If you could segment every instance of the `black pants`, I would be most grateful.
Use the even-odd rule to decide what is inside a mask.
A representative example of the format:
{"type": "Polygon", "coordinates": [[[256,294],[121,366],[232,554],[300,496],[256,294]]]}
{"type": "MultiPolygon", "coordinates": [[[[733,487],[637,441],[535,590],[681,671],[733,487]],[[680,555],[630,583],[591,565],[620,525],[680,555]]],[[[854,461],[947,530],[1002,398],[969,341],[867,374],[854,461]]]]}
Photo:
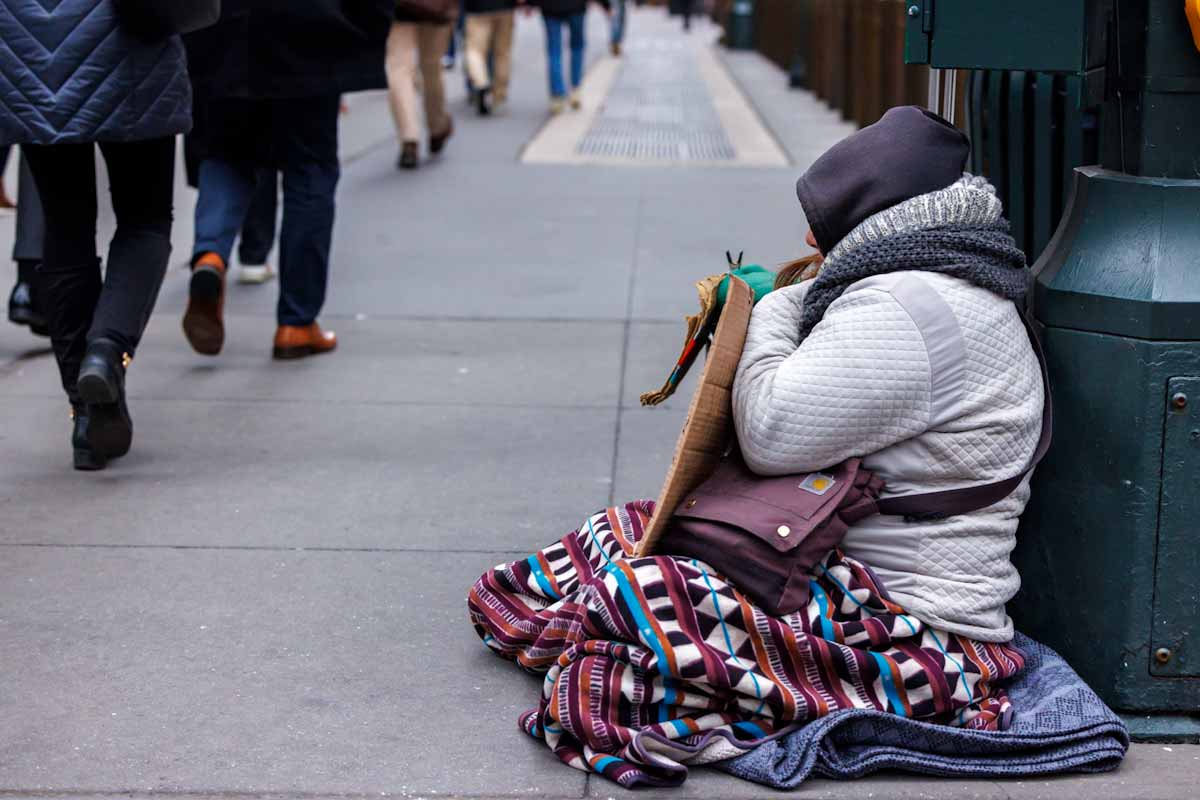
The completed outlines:
{"type": "Polygon", "coordinates": [[[174,136],[127,143],[101,143],[99,147],[107,165],[117,229],[109,248],[107,265],[102,282],[96,242],[97,207],[93,144],[26,146],[24,150],[41,196],[45,220],[45,236],[39,286],[64,389],[73,403],[78,401],[75,382],[88,339],[110,338],[131,355],[135,352],[156,300],[169,260],[175,159],[174,136]]]}

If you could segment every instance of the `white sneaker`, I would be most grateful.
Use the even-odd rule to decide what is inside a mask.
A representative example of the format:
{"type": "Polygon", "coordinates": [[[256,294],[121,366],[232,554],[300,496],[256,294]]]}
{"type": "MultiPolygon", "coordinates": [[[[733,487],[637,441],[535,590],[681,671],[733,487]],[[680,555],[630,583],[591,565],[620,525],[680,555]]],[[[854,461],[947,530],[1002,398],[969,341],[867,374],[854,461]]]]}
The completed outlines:
{"type": "Polygon", "coordinates": [[[549,106],[551,115],[559,115],[565,110],[566,102],[564,98],[559,97],[555,97],[550,100],[550,106],[549,106]]]}
{"type": "Polygon", "coordinates": [[[247,265],[241,264],[239,268],[237,279],[238,284],[262,284],[272,279],[275,275],[274,271],[269,264],[257,265],[247,265]]]}

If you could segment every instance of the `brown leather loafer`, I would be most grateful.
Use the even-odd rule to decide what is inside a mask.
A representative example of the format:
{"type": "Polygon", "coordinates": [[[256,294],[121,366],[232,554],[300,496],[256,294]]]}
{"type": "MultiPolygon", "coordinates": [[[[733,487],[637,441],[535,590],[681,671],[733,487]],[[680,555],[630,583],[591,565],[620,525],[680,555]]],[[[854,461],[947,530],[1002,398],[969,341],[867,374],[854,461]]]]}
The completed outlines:
{"type": "Polygon", "coordinates": [[[193,266],[189,289],[188,305],[183,318],[182,325],[186,338],[197,353],[216,356],[222,349],[224,337],[223,312],[226,266],[219,254],[209,252],[201,254],[193,266]]]}
{"type": "Polygon", "coordinates": [[[273,357],[277,359],[295,359],[335,350],[337,343],[336,335],[331,331],[323,331],[315,321],[306,326],[292,326],[282,325],[278,327],[274,340],[273,357]]]}

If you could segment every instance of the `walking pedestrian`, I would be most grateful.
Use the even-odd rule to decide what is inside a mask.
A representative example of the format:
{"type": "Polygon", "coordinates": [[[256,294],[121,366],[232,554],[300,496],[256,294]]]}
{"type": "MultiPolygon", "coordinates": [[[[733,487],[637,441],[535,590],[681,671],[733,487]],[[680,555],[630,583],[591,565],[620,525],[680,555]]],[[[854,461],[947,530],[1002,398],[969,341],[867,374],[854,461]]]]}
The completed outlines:
{"type": "Polygon", "coordinates": [[[199,161],[195,232],[188,303],[182,322],[185,335],[196,353],[215,355],[222,351],[225,335],[223,312],[227,267],[234,242],[254,199],[260,169],[275,169],[282,175],[283,207],[279,241],[280,288],[273,356],[282,360],[332,351],[338,342],[332,332],[323,331],[317,321],[326,297],[335,207],[335,192],[340,175],[338,152],[338,119],[342,93],[385,87],[384,46],[392,19],[395,0],[308,0],[301,4],[278,0],[260,0],[256,3],[228,6],[220,24],[187,38],[187,44],[197,102],[193,149],[199,161]]]}
{"type": "Polygon", "coordinates": [[[442,74],[441,59],[453,37],[453,26],[457,13],[457,0],[439,0],[420,2],[396,0],[395,19],[388,38],[386,63],[391,107],[402,148],[397,163],[399,169],[417,168],[420,130],[417,108],[416,71],[419,63],[430,154],[439,154],[453,132],[453,120],[447,109],[442,74]]]}
{"type": "Polygon", "coordinates": [[[627,13],[627,0],[611,0],[610,27],[610,51],[613,56],[621,56],[625,32],[627,13]]]}
{"type": "Polygon", "coordinates": [[[19,161],[18,185],[19,203],[16,209],[16,219],[14,243],[12,257],[17,266],[17,280],[9,296],[8,307],[8,319],[14,324],[28,326],[32,333],[39,336],[49,336],[42,294],[38,287],[38,268],[42,260],[45,226],[42,207],[27,159],[21,157],[19,161]]]}
{"type": "Polygon", "coordinates": [[[169,257],[175,160],[175,136],[190,128],[191,97],[183,45],[177,35],[150,39],[136,37],[112,0],[81,0],[51,4],[38,0],[6,0],[0,22],[6,80],[0,83],[0,145],[20,143],[41,196],[45,219],[44,251],[38,282],[62,384],[74,413],[72,444],[76,469],[95,470],[130,450],[132,425],[125,398],[125,376],[158,295],[169,257]],[[106,163],[117,224],[102,281],[96,241],[97,205],[94,154],[97,144],[106,163]]]}
{"type": "Polygon", "coordinates": [[[465,59],[469,80],[473,91],[472,102],[480,115],[486,115],[502,109],[506,103],[511,73],[512,46],[516,0],[465,0],[466,17],[465,30],[465,59]]]}
{"type": "MultiPolygon", "coordinates": [[[[546,48],[550,98],[550,109],[552,114],[560,113],[568,106],[575,111],[581,107],[579,88],[582,82],[586,44],[585,25],[588,0],[533,0],[540,7],[546,34],[546,48]],[[563,35],[565,29],[568,33],[570,54],[569,65],[570,92],[563,77],[563,35]]],[[[608,0],[601,0],[605,10],[609,10],[608,0]]]]}

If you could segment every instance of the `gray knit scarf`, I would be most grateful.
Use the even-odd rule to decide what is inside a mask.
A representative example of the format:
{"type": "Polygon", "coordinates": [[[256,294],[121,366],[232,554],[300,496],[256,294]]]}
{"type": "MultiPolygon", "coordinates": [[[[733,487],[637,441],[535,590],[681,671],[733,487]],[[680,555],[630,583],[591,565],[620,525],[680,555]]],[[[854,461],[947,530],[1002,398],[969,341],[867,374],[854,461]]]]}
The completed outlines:
{"type": "Polygon", "coordinates": [[[909,270],[936,272],[959,278],[1021,304],[1030,281],[1025,256],[1010,234],[994,189],[984,179],[968,176],[946,189],[918,197],[874,215],[849,233],[830,253],[805,298],[801,326],[801,339],[807,336],[823,317],[830,305],[854,282],[876,275],[909,270]]]}

